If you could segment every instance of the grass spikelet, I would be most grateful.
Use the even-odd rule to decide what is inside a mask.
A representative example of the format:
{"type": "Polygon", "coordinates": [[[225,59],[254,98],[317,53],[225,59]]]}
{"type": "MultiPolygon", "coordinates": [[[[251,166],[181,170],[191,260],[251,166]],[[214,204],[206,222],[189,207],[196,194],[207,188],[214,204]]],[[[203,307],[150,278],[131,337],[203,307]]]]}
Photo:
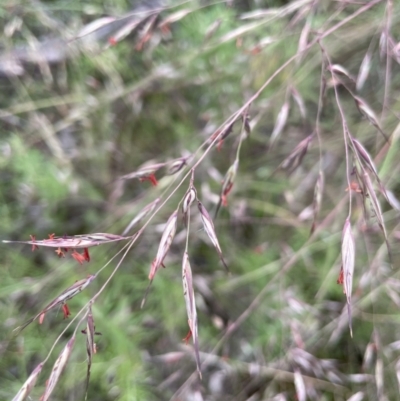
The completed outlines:
{"type": "Polygon", "coordinates": [[[303,99],[298,90],[292,85],[290,89],[290,91],[291,95],[298,107],[302,118],[305,120],[307,116],[307,112],[304,100],[303,99]]]}
{"type": "Polygon", "coordinates": [[[214,132],[209,141],[211,142],[214,141],[218,136],[217,149],[219,150],[221,149],[224,139],[226,139],[231,133],[232,132],[235,121],[231,123],[230,123],[220,130],[218,130],[215,132],[214,132]]]}
{"type": "Polygon", "coordinates": [[[62,372],[66,365],[71,354],[72,350],[75,340],[75,334],[68,342],[60,354],[55,363],[52,370],[47,383],[45,391],[40,401],[48,401],[57,383],[62,372]]]}
{"type": "Polygon", "coordinates": [[[315,231],[316,225],[316,220],[317,220],[322,201],[322,197],[324,189],[324,174],[322,170],[320,170],[318,178],[315,187],[314,192],[313,205],[312,203],[313,213],[313,222],[311,228],[310,233],[311,235],[315,231]]]}
{"type": "Polygon", "coordinates": [[[160,198],[156,198],[155,200],[146,206],[133,218],[129,224],[125,229],[122,235],[126,235],[134,226],[153,211],[158,204],[160,200],[160,198]]]}
{"type": "Polygon", "coordinates": [[[104,233],[94,233],[92,234],[86,234],[70,236],[66,236],[58,237],[53,235],[55,234],[50,234],[48,239],[40,240],[36,240],[34,236],[30,236],[33,238],[31,241],[17,241],[3,240],[4,243],[15,243],[30,244],[36,247],[42,246],[45,247],[61,248],[76,249],[82,249],[100,245],[102,244],[124,240],[127,238],[119,235],[104,233]]]}
{"type": "Polygon", "coordinates": [[[44,365],[42,361],[34,370],[33,370],[29,377],[23,385],[16,395],[12,400],[13,401],[23,401],[28,397],[35,385],[38,377],[44,365]]]}
{"type": "Polygon", "coordinates": [[[354,270],[355,256],[355,243],[350,224],[349,218],[347,218],[345,222],[342,234],[342,258],[343,280],[343,289],[346,296],[348,308],[349,326],[351,336],[353,336],[352,327],[351,303],[352,287],[354,270]]]}
{"type": "Polygon", "coordinates": [[[151,182],[153,186],[157,185],[157,181],[155,177],[155,173],[160,169],[166,165],[166,163],[158,163],[156,164],[143,166],[138,170],[128,174],[122,176],[119,178],[123,180],[134,179],[139,179],[139,181],[149,181],[151,182]]]}
{"type": "Polygon", "coordinates": [[[286,124],[289,115],[290,105],[289,101],[285,101],[280,110],[277,117],[275,125],[270,137],[269,144],[269,146],[271,149],[276,140],[283,130],[286,124]]]}
{"type": "Polygon", "coordinates": [[[169,175],[173,175],[177,173],[183,169],[187,164],[187,162],[190,157],[191,156],[185,156],[174,160],[170,162],[169,163],[167,169],[168,167],[168,173],[169,175]]]}
{"type": "Polygon", "coordinates": [[[379,201],[370,178],[367,172],[364,172],[362,179],[367,190],[371,201],[371,204],[378,221],[378,224],[384,236],[388,252],[389,258],[392,261],[391,254],[391,250],[384,221],[382,212],[379,201]]]}
{"type": "Polygon", "coordinates": [[[280,168],[287,170],[291,173],[300,165],[305,155],[307,154],[308,148],[313,139],[314,135],[313,133],[306,138],[300,142],[283,162],[281,163],[280,168]]]}
{"type": "Polygon", "coordinates": [[[385,133],[383,131],[381,127],[377,117],[375,113],[369,105],[364,100],[357,96],[356,97],[353,93],[353,97],[358,108],[361,114],[363,114],[374,127],[380,132],[387,142],[389,142],[389,140],[385,133]]]}
{"type": "Polygon", "coordinates": [[[306,387],[303,377],[298,369],[295,369],[294,374],[294,382],[296,391],[297,399],[300,401],[306,401],[307,398],[306,387]]]}
{"type": "Polygon", "coordinates": [[[353,82],[355,82],[355,79],[352,74],[348,73],[350,72],[342,66],[338,64],[334,64],[330,66],[329,70],[333,73],[340,76],[341,75],[346,77],[352,81],[353,82]]]}
{"type": "Polygon", "coordinates": [[[219,202],[217,206],[214,218],[217,216],[219,209],[221,205],[225,207],[228,205],[227,198],[228,195],[232,189],[236,176],[239,164],[239,160],[237,158],[234,163],[231,165],[226,174],[223,180],[222,185],[219,202]]]}
{"type": "Polygon", "coordinates": [[[188,319],[188,323],[190,331],[188,335],[185,339],[187,341],[192,335],[194,345],[197,370],[200,377],[201,378],[200,360],[198,338],[198,330],[197,315],[193,285],[192,273],[189,258],[186,250],[183,257],[182,268],[182,273],[183,289],[188,319]]]}
{"type": "Polygon", "coordinates": [[[96,346],[94,341],[95,329],[93,316],[92,311],[90,306],[89,311],[87,316],[86,339],[86,346],[88,361],[86,383],[85,400],[87,400],[88,393],[88,389],[90,377],[92,361],[93,356],[96,352],[96,346]]]}
{"type": "Polygon", "coordinates": [[[351,138],[354,149],[364,165],[373,173],[377,182],[379,186],[380,191],[384,196],[390,205],[395,209],[396,208],[391,201],[386,189],[379,177],[378,172],[371,157],[367,151],[359,141],[354,138],[351,138]]]}
{"type": "Polygon", "coordinates": [[[169,218],[166,224],[159,246],[156,257],[152,262],[151,269],[149,275],[149,279],[153,280],[154,277],[159,268],[163,265],[163,261],[170,248],[171,244],[176,232],[177,226],[177,222],[178,210],[175,210],[169,218]]]}
{"type": "Polygon", "coordinates": [[[214,225],[212,220],[209,214],[203,205],[199,200],[198,203],[198,208],[200,212],[203,225],[205,231],[216,249],[224,266],[228,273],[229,271],[228,267],[223,257],[221,248],[220,247],[215,231],[214,225]]]}
{"type": "Polygon", "coordinates": [[[192,204],[197,198],[197,192],[194,186],[191,184],[183,199],[182,204],[182,208],[183,218],[185,225],[186,227],[188,223],[188,215],[189,209],[192,204]]]}
{"type": "Polygon", "coordinates": [[[177,226],[177,222],[178,210],[175,210],[169,218],[166,224],[159,246],[156,257],[152,262],[148,278],[149,278],[150,282],[148,285],[141,303],[141,308],[143,308],[153,280],[155,275],[160,267],[160,266],[164,266],[163,261],[170,248],[173,239],[175,235],[177,226]]]}
{"type": "Polygon", "coordinates": [[[369,74],[371,67],[372,51],[368,50],[364,57],[360,66],[360,67],[356,82],[356,90],[359,91],[362,89],[369,75],[369,74]]]}
{"type": "MultiPolygon", "coordinates": [[[[82,291],[93,281],[96,276],[94,275],[90,275],[86,278],[78,281],[68,288],[52,301],[43,309],[35,316],[28,320],[21,326],[17,327],[14,331],[15,335],[19,334],[24,328],[37,319],[40,318],[40,322],[41,324],[46,313],[57,306],[61,305],[65,306],[67,301],[82,291]]],[[[64,317],[68,317],[69,311],[67,307],[63,308],[64,313],[64,317]]]]}

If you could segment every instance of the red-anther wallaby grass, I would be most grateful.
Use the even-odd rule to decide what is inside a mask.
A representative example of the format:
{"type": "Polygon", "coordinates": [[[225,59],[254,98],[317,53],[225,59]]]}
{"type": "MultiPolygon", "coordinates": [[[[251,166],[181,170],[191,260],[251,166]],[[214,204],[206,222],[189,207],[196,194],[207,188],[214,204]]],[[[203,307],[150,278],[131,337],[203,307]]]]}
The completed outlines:
{"type": "Polygon", "coordinates": [[[0,100],[1,253],[0,286],[0,400],[208,400],[396,400],[400,391],[400,287],[398,246],[400,239],[400,3],[393,0],[149,1],[50,1],[1,3],[0,81],[3,95],[0,100]]]}

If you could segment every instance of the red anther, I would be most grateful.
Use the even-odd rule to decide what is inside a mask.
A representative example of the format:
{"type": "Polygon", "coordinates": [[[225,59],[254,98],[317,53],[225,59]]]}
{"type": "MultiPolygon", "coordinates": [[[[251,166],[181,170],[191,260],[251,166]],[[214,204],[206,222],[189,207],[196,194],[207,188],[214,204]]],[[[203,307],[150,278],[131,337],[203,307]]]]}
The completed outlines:
{"type": "Polygon", "coordinates": [[[62,305],[62,307],[64,319],[69,317],[71,314],[67,304],[66,303],[62,305]]]}
{"type": "MultiPolygon", "coordinates": [[[[35,235],[30,235],[31,241],[34,242],[36,241],[36,239],[35,235]]],[[[34,244],[32,244],[32,252],[36,249],[38,249],[38,246],[34,244]]]]}
{"type": "Polygon", "coordinates": [[[185,341],[185,343],[187,346],[188,342],[192,336],[192,332],[189,328],[189,332],[188,333],[182,341],[185,341]]]}

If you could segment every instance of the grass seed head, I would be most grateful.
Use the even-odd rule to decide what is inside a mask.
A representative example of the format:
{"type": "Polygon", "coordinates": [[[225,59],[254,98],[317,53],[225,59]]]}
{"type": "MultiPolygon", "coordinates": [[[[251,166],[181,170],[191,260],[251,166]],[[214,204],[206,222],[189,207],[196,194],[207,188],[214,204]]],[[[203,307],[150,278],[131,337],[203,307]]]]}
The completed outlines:
{"type": "Polygon", "coordinates": [[[75,340],[75,334],[68,342],[60,354],[54,365],[49,377],[46,387],[45,392],[42,397],[40,401],[48,401],[58,381],[61,374],[67,363],[72,351],[75,340]]]}
{"type": "Polygon", "coordinates": [[[40,363],[32,372],[29,377],[16,395],[12,400],[13,401],[23,401],[28,397],[35,385],[38,377],[42,369],[44,364],[40,363]]]}
{"type": "Polygon", "coordinates": [[[151,267],[149,275],[149,279],[152,281],[156,273],[162,264],[165,257],[168,252],[171,245],[176,232],[177,226],[177,222],[178,210],[175,210],[169,218],[164,229],[162,237],[159,246],[156,257],[153,261],[151,267]]]}
{"type": "Polygon", "coordinates": [[[352,337],[351,303],[352,287],[353,281],[355,258],[355,243],[350,222],[348,217],[345,222],[342,234],[342,258],[343,280],[343,288],[347,299],[349,318],[349,326],[351,335],[352,337]]]}

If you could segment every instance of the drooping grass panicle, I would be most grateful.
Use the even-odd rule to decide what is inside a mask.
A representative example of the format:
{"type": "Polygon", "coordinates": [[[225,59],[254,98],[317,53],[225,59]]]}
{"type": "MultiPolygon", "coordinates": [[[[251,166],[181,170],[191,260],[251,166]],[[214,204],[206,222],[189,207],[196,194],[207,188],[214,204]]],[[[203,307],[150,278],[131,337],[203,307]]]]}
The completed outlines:
{"type": "Polygon", "coordinates": [[[95,279],[96,275],[90,275],[86,278],[78,281],[68,288],[52,301],[36,315],[27,321],[21,326],[20,326],[13,330],[15,334],[19,334],[22,330],[35,320],[39,318],[41,324],[46,313],[57,306],[61,305],[65,306],[64,311],[64,317],[67,317],[69,315],[69,311],[66,306],[66,302],[82,291],[95,279]]]}
{"type": "Polygon", "coordinates": [[[193,284],[193,280],[191,268],[189,258],[187,251],[184,252],[182,267],[182,275],[183,289],[188,319],[188,323],[190,332],[186,338],[187,341],[191,336],[193,339],[193,343],[195,352],[195,356],[197,368],[198,373],[201,379],[200,357],[199,352],[198,333],[197,310],[196,312],[195,298],[193,284]]]}
{"type": "Polygon", "coordinates": [[[47,381],[45,392],[42,397],[40,401],[48,401],[58,381],[60,376],[68,361],[72,351],[75,340],[75,335],[73,335],[64,348],[57,359],[53,367],[48,380],[47,381]]]}
{"type": "Polygon", "coordinates": [[[217,251],[224,266],[228,273],[229,271],[228,267],[223,257],[222,251],[217,238],[213,222],[209,214],[203,205],[199,200],[198,202],[198,206],[203,224],[204,229],[217,251]]]}
{"type": "Polygon", "coordinates": [[[353,280],[354,273],[355,257],[355,243],[349,218],[347,218],[344,225],[342,233],[342,247],[341,251],[342,255],[343,286],[344,294],[345,292],[348,307],[349,325],[350,333],[353,337],[352,326],[351,301],[353,280]]]}
{"type": "Polygon", "coordinates": [[[12,400],[13,401],[25,401],[33,389],[36,383],[38,377],[43,367],[44,363],[43,362],[36,366],[36,367],[32,372],[29,377],[23,385],[16,395],[12,400]]]}

